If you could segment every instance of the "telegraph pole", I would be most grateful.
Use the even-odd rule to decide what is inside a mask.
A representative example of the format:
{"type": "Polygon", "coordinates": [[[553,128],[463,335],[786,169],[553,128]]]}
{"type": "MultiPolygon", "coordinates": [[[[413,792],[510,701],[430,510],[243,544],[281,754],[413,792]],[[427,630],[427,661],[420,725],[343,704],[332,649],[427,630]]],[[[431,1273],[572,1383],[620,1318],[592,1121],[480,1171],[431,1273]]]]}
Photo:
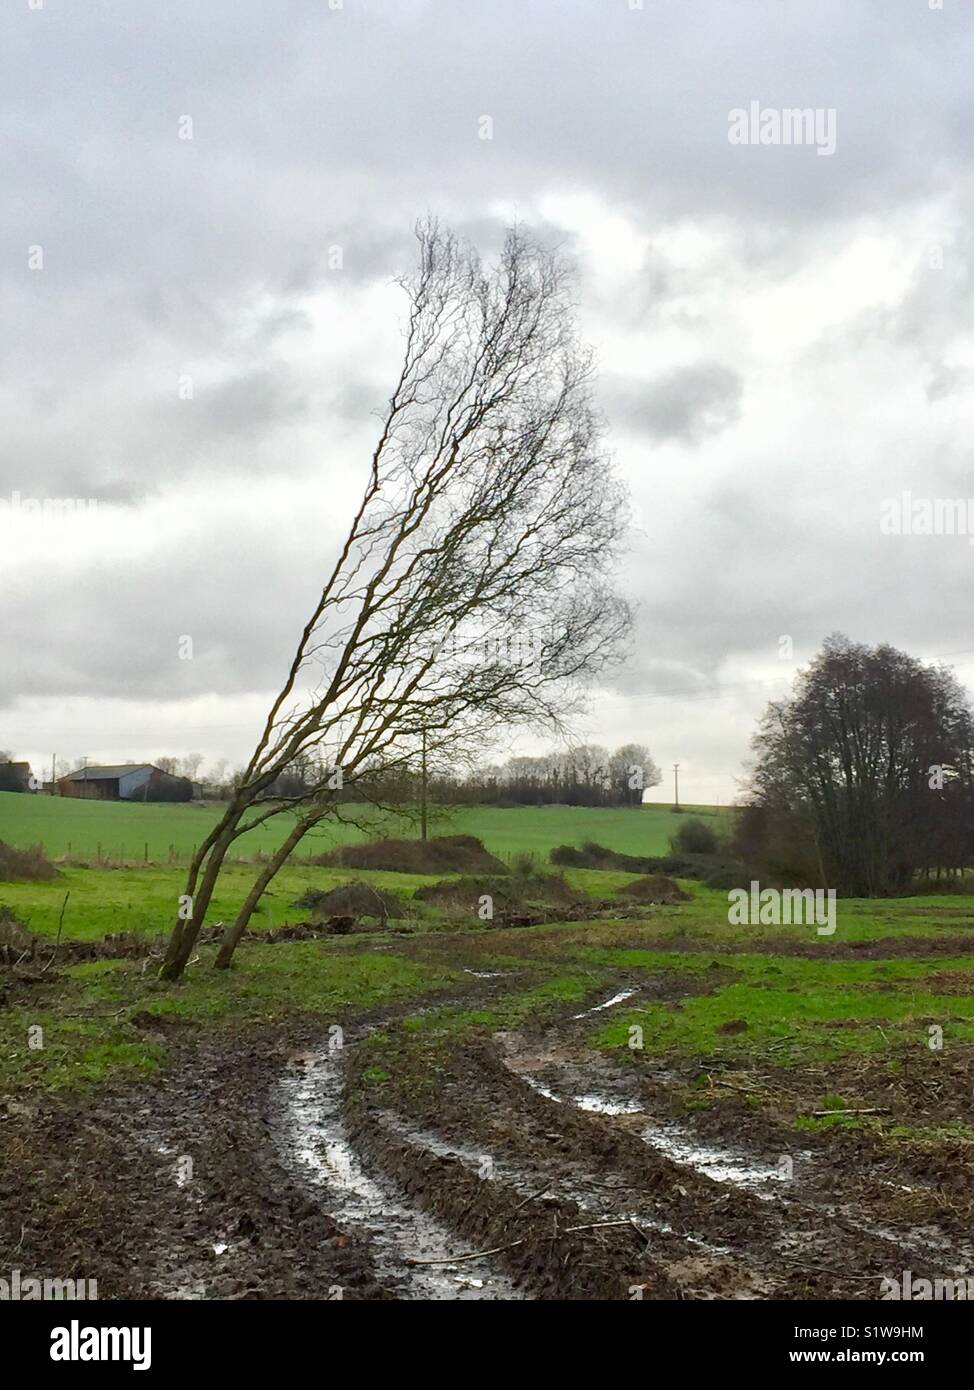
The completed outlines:
{"type": "Polygon", "coordinates": [[[427,742],[425,729],[422,736],[421,775],[421,839],[425,842],[427,838],[427,742]]]}
{"type": "Polygon", "coordinates": [[[679,806],[678,774],[680,765],[678,763],[673,765],[674,775],[674,808],[678,810],[679,806]]]}

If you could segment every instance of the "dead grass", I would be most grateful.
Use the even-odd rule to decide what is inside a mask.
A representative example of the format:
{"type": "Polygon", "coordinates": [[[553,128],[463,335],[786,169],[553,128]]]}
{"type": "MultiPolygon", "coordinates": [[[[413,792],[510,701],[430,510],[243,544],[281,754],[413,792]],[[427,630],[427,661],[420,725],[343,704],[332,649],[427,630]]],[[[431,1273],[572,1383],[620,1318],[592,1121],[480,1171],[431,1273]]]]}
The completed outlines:
{"type": "Polygon", "coordinates": [[[0,840],[0,881],[49,881],[58,877],[58,868],[48,859],[40,845],[35,845],[25,850],[20,850],[0,840]]]}

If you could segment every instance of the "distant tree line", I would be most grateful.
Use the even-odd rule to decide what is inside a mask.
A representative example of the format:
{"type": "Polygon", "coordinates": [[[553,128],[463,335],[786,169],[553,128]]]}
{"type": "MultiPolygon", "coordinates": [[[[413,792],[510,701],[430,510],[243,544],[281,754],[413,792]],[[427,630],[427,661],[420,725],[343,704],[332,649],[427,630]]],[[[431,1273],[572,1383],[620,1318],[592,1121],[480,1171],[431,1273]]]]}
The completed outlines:
{"type": "MultiPolygon", "coordinates": [[[[555,750],[536,756],[513,756],[504,762],[457,770],[431,769],[427,792],[430,801],[437,804],[534,805],[564,804],[586,806],[639,806],[645,789],[657,785],[662,777],[646,746],[636,743],[624,745],[612,752],[599,745],[585,744],[566,750],[555,750]]],[[[420,774],[416,764],[398,771],[394,777],[360,777],[354,787],[345,787],[346,798],[354,800],[366,790],[378,800],[393,804],[415,801],[420,793],[420,774]]]]}

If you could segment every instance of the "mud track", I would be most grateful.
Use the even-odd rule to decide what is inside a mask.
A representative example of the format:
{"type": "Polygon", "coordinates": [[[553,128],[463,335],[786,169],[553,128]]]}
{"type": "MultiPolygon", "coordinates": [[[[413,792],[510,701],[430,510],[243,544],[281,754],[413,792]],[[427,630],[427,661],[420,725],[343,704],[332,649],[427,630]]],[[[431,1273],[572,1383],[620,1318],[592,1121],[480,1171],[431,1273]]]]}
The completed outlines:
{"type": "MultiPolygon", "coordinates": [[[[453,1033],[415,1027],[418,1002],[343,1018],[343,1046],[337,1048],[323,1019],[221,1037],[177,1022],[166,1029],[172,1063],[156,1081],[101,1089],[84,1098],[0,1103],[0,1265],[98,1281],[100,1298],[604,1299],[653,1298],[876,1298],[881,1278],[910,1268],[916,1278],[968,1272],[973,1264],[969,1146],[940,1148],[936,1162],[908,1144],[892,1150],[864,1132],[797,1134],[793,1126],[795,1090],[819,1094],[824,1077],[768,1066],[759,1078],[766,1095],[785,1097],[779,1110],[748,1104],[749,1080],[692,1063],[677,1067],[594,1052],[586,1038],[607,1009],[678,998],[701,983],[668,971],[652,978],[619,972],[617,981],[540,1026],[497,1032],[475,1027],[453,1033]],[[722,1104],[688,1112],[685,1093],[703,1079],[722,1104]],[[390,1065],[377,1067],[373,1042],[381,1036],[390,1065]]],[[[902,1103],[943,1117],[964,1078],[924,1059],[902,1079],[902,1103]]],[[[474,1008],[512,989],[510,973],[467,969],[468,984],[449,1003],[474,1008]]],[[[864,1065],[859,1085],[879,1084],[864,1065]]],[[[710,987],[718,988],[727,972],[715,969],[710,987]]]]}
{"type": "Polygon", "coordinates": [[[359,1074],[368,1058],[352,1059],[352,1129],[358,1148],[424,1206],[484,1249],[517,1239],[520,1243],[498,1255],[514,1277],[543,1297],[659,1297],[728,1298],[877,1298],[882,1278],[908,1268],[927,1277],[974,1268],[970,1202],[949,1191],[942,1172],[926,1173],[912,1163],[908,1145],[898,1157],[861,1134],[802,1135],[769,1122],[747,1124],[753,1113],[743,1100],[706,1115],[700,1125],[672,1106],[677,1074],[619,1066],[584,1047],[587,1017],[567,1014],[558,1025],[534,1036],[525,1031],[451,1042],[437,1051],[434,1084],[429,1084],[429,1058],[417,1058],[414,1071],[405,1045],[395,1080],[373,1104],[359,1074]]]}

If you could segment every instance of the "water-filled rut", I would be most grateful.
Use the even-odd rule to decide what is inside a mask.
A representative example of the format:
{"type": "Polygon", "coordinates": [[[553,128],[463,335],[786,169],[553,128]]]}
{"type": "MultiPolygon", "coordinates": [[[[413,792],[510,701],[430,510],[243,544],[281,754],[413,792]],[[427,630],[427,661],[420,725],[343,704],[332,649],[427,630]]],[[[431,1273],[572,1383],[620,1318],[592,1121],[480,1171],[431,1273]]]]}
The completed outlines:
{"type": "Polygon", "coordinates": [[[475,1253],[467,1243],[414,1204],[392,1181],[374,1170],[351,1142],[342,1114],[343,1071],[342,1053],[322,1046],[291,1062],[278,1085],[279,1113],[275,1136],[284,1162],[320,1195],[333,1219],[343,1229],[363,1235],[368,1240],[377,1275],[399,1298],[429,1300],[512,1299],[520,1297],[509,1280],[485,1257],[468,1258],[475,1253]]]}

